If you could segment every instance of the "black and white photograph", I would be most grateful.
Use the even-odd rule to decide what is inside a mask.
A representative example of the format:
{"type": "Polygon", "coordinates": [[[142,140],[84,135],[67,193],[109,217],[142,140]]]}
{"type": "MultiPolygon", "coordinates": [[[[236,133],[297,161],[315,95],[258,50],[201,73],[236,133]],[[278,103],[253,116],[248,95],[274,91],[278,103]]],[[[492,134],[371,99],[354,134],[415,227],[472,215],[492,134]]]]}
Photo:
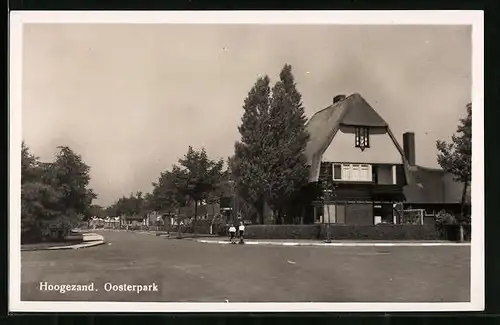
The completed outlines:
{"type": "Polygon", "coordinates": [[[430,12],[351,12],[40,12],[12,12],[10,18],[9,310],[37,312],[282,312],[464,311],[484,309],[483,42],[483,15],[482,11],[430,12]]]}

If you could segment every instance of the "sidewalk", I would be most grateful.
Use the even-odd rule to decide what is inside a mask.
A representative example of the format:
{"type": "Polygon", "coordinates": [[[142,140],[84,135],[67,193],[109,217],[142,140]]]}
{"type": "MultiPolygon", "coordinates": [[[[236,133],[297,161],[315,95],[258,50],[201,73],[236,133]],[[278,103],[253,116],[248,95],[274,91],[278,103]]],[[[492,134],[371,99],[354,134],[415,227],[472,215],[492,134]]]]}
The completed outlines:
{"type": "MultiPolygon", "coordinates": [[[[334,240],[330,243],[318,240],[304,240],[298,239],[294,240],[286,239],[281,240],[251,239],[245,239],[245,244],[252,245],[263,245],[286,246],[319,246],[328,247],[332,246],[337,247],[381,247],[385,246],[410,247],[439,246],[470,246],[470,242],[460,243],[445,241],[407,241],[365,240],[334,240]]],[[[213,244],[230,244],[229,239],[223,238],[214,239],[212,238],[193,238],[192,240],[202,243],[213,244]]]]}
{"type": "Polygon", "coordinates": [[[105,243],[104,237],[98,234],[94,233],[83,233],[83,237],[82,241],[74,244],[66,245],[62,243],[45,243],[25,245],[21,245],[21,251],[28,251],[49,250],[60,250],[75,249],[86,248],[101,245],[105,243]]]}
{"type": "Polygon", "coordinates": [[[104,232],[125,232],[137,234],[142,234],[158,236],[164,237],[170,239],[179,239],[202,238],[221,238],[217,235],[203,234],[198,234],[194,235],[193,233],[180,233],[180,237],[178,237],[179,234],[175,231],[169,232],[161,230],[149,230],[151,231],[143,230],[137,230],[115,229],[98,229],[94,231],[104,232]]]}

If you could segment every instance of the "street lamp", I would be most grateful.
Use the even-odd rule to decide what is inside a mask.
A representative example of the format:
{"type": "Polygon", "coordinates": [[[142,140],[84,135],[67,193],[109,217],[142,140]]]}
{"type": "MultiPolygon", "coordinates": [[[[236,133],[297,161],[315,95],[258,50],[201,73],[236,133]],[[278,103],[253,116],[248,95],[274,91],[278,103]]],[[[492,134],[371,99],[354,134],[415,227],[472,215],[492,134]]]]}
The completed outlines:
{"type": "Polygon", "coordinates": [[[235,192],[235,185],[236,187],[234,180],[230,179],[228,181],[231,186],[231,191],[232,205],[231,209],[232,221],[233,224],[236,224],[236,215],[235,210],[236,212],[235,192]]]}
{"type": "MultiPolygon", "coordinates": [[[[325,201],[329,202],[326,204],[327,208],[327,214],[328,218],[327,227],[327,237],[325,241],[326,243],[330,243],[332,242],[331,235],[331,225],[330,206],[330,202],[335,199],[336,195],[336,194],[335,190],[336,186],[333,182],[334,181],[329,179],[324,182],[324,192],[326,192],[327,193],[323,195],[323,206],[325,206],[325,201]]],[[[336,202],[334,202],[335,208],[336,210],[336,202]]]]}

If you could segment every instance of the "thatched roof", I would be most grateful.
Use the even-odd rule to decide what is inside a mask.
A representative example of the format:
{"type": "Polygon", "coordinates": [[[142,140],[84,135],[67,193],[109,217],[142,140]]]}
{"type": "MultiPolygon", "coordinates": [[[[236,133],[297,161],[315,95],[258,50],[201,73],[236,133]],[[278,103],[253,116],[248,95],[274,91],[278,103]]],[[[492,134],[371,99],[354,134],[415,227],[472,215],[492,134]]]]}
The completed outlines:
{"type": "Polygon", "coordinates": [[[318,178],[322,155],[331,143],[341,125],[352,126],[363,126],[375,128],[382,128],[386,129],[393,142],[400,153],[402,157],[402,162],[407,163],[402,148],[397,141],[391,131],[387,123],[366,101],[360,94],[355,93],[339,101],[316,113],[309,119],[306,125],[310,138],[305,151],[308,163],[311,167],[310,176],[310,181],[317,181],[318,178]]]}

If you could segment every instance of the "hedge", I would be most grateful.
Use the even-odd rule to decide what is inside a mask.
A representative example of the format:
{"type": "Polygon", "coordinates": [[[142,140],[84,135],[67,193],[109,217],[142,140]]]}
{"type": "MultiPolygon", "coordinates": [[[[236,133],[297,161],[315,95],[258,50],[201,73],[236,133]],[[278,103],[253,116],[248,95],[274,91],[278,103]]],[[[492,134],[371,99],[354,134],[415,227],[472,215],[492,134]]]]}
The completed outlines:
{"type": "MultiPolygon", "coordinates": [[[[460,225],[444,225],[446,226],[441,226],[439,230],[442,238],[446,240],[455,241],[459,241],[460,239],[460,225]]],[[[464,236],[464,240],[466,241],[470,241],[471,239],[471,225],[463,225],[464,236]]]]}
{"type": "MultiPolygon", "coordinates": [[[[403,225],[382,224],[378,225],[330,225],[330,232],[332,240],[436,240],[440,239],[440,234],[434,226],[424,225],[403,225]]],[[[315,239],[319,240],[327,238],[327,226],[322,224],[317,224],[313,225],[250,225],[245,228],[245,237],[251,239],[315,239]]]]}
{"type": "Polygon", "coordinates": [[[256,239],[319,239],[321,231],[321,225],[316,225],[249,225],[245,227],[245,238],[256,239]]]}
{"type": "MultiPolygon", "coordinates": [[[[350,225],[336,225],[330,227],[331,237],[334,240],[440,240],[440,235],[434,225],[410,225],[380,224],[378,225],[366,225],[362,226],[350,225]]],[[[321,238],[327,238],[327,226],[322,227],[321,238]]]]}
{"type": "MultiPolygon", "coordinates": [[[[210,233],[210,226],[211,222],[207,220],[196,220],[196,233],[201,235],[210,233]]],[[[223,236],[227,234],[227,230],[225,226],[221,226],[214,224],[212,228],[213,233],[218,235],[223,236]]],[[[181,233],[194,233],[194,228],[192,224],[187,225],[181,225],[181,233]]],[[[178,230],[177,225],[171,226],[173,225],[167,225],[163,228],[167,231],[172,232],[177,232],[178,230]]]]}

